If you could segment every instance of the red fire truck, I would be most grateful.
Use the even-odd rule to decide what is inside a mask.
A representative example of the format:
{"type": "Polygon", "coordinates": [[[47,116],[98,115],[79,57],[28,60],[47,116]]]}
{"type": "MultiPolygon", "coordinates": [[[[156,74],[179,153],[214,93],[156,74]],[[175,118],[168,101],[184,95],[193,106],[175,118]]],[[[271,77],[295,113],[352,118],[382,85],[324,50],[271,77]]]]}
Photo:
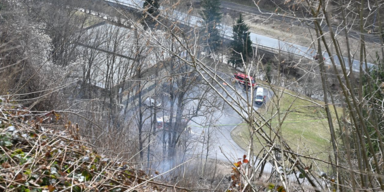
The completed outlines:
{"type": "Polygon", "coordinates": [[[248,86],[252,86],[254,88],[256,87],[256,83],[253,77],[248,76],[242,73],[238,73],[234,74],[234,80],[240,84],[248,86]]]}

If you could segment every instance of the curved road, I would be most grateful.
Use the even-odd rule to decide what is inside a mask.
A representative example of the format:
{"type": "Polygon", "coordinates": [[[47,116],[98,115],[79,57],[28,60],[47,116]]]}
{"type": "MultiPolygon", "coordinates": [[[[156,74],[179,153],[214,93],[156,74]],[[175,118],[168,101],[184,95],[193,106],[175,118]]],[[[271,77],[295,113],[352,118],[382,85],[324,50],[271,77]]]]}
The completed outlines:
{"type": "MultiPolygon", "coordinates": [[[[196,149],[191,153],[198,154],[204,154],[203,156],[207,154],[207,144],[209,145],[208,157],[225,161],[237,162],[239,158],[241,158],[248,153],[243,149],[232,139],[231,134],[232,130],[245,121],[227,104],[225,102],[221,110],[215,110],[209,115],[212,117],[197,117],[193,118],[189,125],[191,128],[191,133],[193,138],[192,149],[196,149]],[[207,139],[208,138],[210,139],[208,144],[207,139]]],[[[236,90],[242,97],[246,98],[248,93],[250,97],[250,91],[246,92],[241,85],[237,84],[233,86],[237,89],[236,90]]],[[[271,98],[272,94],[269,90],[265,89],[264,93],[267,97],[265,103],[271,98]]],[[[219,75],[230,82],[230,78],[228,74],[219,73],[219,75]]],[[[268,163],[265,168],[267,172],[273,168],[268,163]]],[[[261,106],[254,105],[254,101],[250,101],[256,110],[261,106]]],[[[235,92],[229,89],[229,93],[233,96],[235,96],[235,92]]],[[[220,92],[225,95],[224,91],[220,92]]],[[[242,104],[246,106],[246,103],[242,104]]]]}

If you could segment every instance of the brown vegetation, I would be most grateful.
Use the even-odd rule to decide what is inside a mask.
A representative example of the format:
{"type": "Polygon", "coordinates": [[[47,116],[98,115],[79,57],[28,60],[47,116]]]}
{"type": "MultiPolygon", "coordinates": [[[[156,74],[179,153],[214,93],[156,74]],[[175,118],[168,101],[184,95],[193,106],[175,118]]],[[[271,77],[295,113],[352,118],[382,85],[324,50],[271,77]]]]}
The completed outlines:
{"type": "Polygon", "coordinates": [[[116,158],[96,152],[95,147],[84,140],[80,134],[81,127],[70,122],[64,124],[58,123],[63,121],[63,115],[54,111],[46,113],[35,113],[23,108],[4,98],[0,98],[0,109],[2,113],[0,124],[0,164],[1,168],[0,179],[0,189],[7,191],[15,190],[18,191],[37,191],[46,190],[53,191],[57,190],[72,191],[94,190],[98,191],[127,190],[133,189],[137,190],[148,191],[172,189],[185,190],[184,188],[160,182],[155,178],[161,176],[157,171],[155,176],[148,176],[144,171],[135,169],[132,164],[120,158],[116,158]]]}

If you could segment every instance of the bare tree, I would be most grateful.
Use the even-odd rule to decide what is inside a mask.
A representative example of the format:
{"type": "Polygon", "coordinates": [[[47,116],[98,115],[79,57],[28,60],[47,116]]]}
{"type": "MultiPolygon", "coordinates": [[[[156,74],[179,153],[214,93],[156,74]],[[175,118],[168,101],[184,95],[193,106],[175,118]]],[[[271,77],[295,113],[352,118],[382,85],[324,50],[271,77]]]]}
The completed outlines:
{"type": "MultiPolygon", "coordinates": [[[[264,66],[266,57],[270,58],[273,75],[266,74],[270,80],[262,84],[271,95],[267,105],[258,109],[254,106],[254,87],[243,90],[230,83],[231,76],[218,70],[226,64],[218,62],[217,57],[207,58],[201,53],[204,47],[198,40],[205,36],[198,23],[199,19],[190,16],[181,17],[177,2],[162,2],[164,9],[157,15],[145,14],[155,23],[144,27],[139,13],[130,14],[124,10],[132,7],[114,4],[107,11],[95,5],[89,6],[76,1],[62,2],[50,1],[34,5],[26,1],[26,7],[43,25],[52,42],[52,57],[46,56],[58,69],[45,69],[47,73],[61,74],[54,84],[44,84],[37,76],[40,68],[30,65],[45,59],[24,59],[25,55],[32,54],[31,47],[39,44],[26,36],[31,34],[8,25],[0,30],[1,75],[7,79],[17,73],[14,83],[2,88],[2,95],[9,91],[16,94],[32,93],[28,96],[37,100],[23,100],[32,107],[36,107],[37,102],[48,97],[33,92],[42,88],[67,87],[63,82],[72,82],[79,78],[79,85],[71,88],[74,94],[65,95],[71,102],[62,105],[62,113],[68,114],[68,120],[78,120],[84,128],[83,134],[89,136],[94,144],[106,153],[134,158],[137,153],[142,161],[147,154],[147,166],[151,168],[155,150],[159,148],[155,143],[162,142],[164,150],[162,156],[172,160],[177,158],[184,159],[189,155],[188,123],[198,116],[206,116],[204,124],[210,127],[203,138],[200,159],[203,165],[199,168],[202,178],[207,174],[213,126],[215,121],[212,113],[221,110],[221,102],[229,107],[247,124],[248,130],[246,153],[234,166],[230,189],[246,191],[260,191],[264,185],[254,182],[256,178],[271,176],[268,180],[286,190],[306,190],[310,186],[317,191],[329,190],[350,191],[384,189],[382,178],[383,124],[382,91],[379,87],[382,83],[383,47],[369,49],[370,43],[376,41],[383,46],[382,13],[383,2],[379,0],[360,1],[330,0],[308,1],[270,1],[269,5],[279,6],[276,12],[264,12],[254,0],[256,8],[271,17],[281,17],[275,13],[287,13],[286,17],[299,21],[308,26],[313,38],[310,47],[315,47],[316,57],[295,54],[295,50],[287,50],[282,47],[274,50],[256,46],[254,56],[246,66],[242,57],[242,72],[249,76],[265,73],[264,66]],[[297,100],[305,100],[320,108],[326,118],[332,146],[327,160],[307,155],[301,151],[294,150],[283,133],[286,121],[297,100]],[[291,93],[286,90],[308,81],[318,81],[322,102],[291,93]],[[82,31],[90,14],[107,21],[114,27],[82,31]],[[162,111],[144,105],[146,97],[158,95],[162,100],[162,111]],[[169,115],[169,129],[157,132],[157,117],[169,115]],[[284,94],[291,94],[293,99],[286,110],[282,108],[284,94]],[[319,173],[323,169],[317,164],[325,164],[333,169],[327,173],[319,173]],[[20,35],[25,42],[14,39],[12,33],[20,35]],[[336,109],[337,103],[344,107],[342,113],[336,109]],[[298,18],[297,6],[303,11],[298,18]],[[77,9],[83,6],[85,11],[80,13],[77,9]],[[271,168],[271,173],[266,172],[267,167],[271,168]],[[316,63],[312,67],[305,63],[316,63]]],[[[186,173],[184,168],[182,159],[171,166],[182,175],[186,173]]],[[[226,156],[232,165],[234,160],[226,156]]],[[[265,0],[259,5],[268,5],[265,0]]],[[[19,95],[21,99],[29,98],[19,95]]],[[[138,6],[141,11],[147,11],[138,6]]]]}

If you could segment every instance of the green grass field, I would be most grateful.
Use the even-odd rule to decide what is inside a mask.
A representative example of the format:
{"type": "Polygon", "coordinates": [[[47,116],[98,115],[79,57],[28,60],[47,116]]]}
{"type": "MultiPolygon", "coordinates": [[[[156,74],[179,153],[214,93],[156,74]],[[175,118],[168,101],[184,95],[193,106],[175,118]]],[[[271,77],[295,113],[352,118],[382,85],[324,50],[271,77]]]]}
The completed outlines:
{"type": "MultiPolygon", "coordinates": [[[[305,99],[300,99],[291,95],[296,95],[295,93],[284,89],[284,92],[280,100],[279,107],[280,105],[280,118],[282,122],[285,113],[287,116],[283,122],[281,128],[282,138],[289,144],[292,149],[301,154],[324,160],[328,160],[328,156],[330,151],[330,133],[326,117],[325,110],[321,107],[309,101],[310,99],[304,96],[299,96],[305,99]]],[[[244,149],[246,149],[250,141],[249,126],[245,123],[243,123],[233,130],[231,134],[234,141],[244,149]]],[[[277,99],[276,95],[263,107],[259,108],[259,111],[265,118],[270,119],[276,112],[277,99]]],[[[276,114],[271,120],[271,124],[274,129],[278,131],[279,118],[276,114]]],[[[254,143],[257,152],[261,149],[263,143],[256,141],[254,143]]],[[[325,103],[318,101],[313,101],[322,105],[325,103]]],[[[332,106],[331,107],[333,117],[335,114],[332,106]]],[[[342,109],[337,108],[338,112],[342,109]]],[[[333,124],[337,127],[336,123],[333,124]]]]}

